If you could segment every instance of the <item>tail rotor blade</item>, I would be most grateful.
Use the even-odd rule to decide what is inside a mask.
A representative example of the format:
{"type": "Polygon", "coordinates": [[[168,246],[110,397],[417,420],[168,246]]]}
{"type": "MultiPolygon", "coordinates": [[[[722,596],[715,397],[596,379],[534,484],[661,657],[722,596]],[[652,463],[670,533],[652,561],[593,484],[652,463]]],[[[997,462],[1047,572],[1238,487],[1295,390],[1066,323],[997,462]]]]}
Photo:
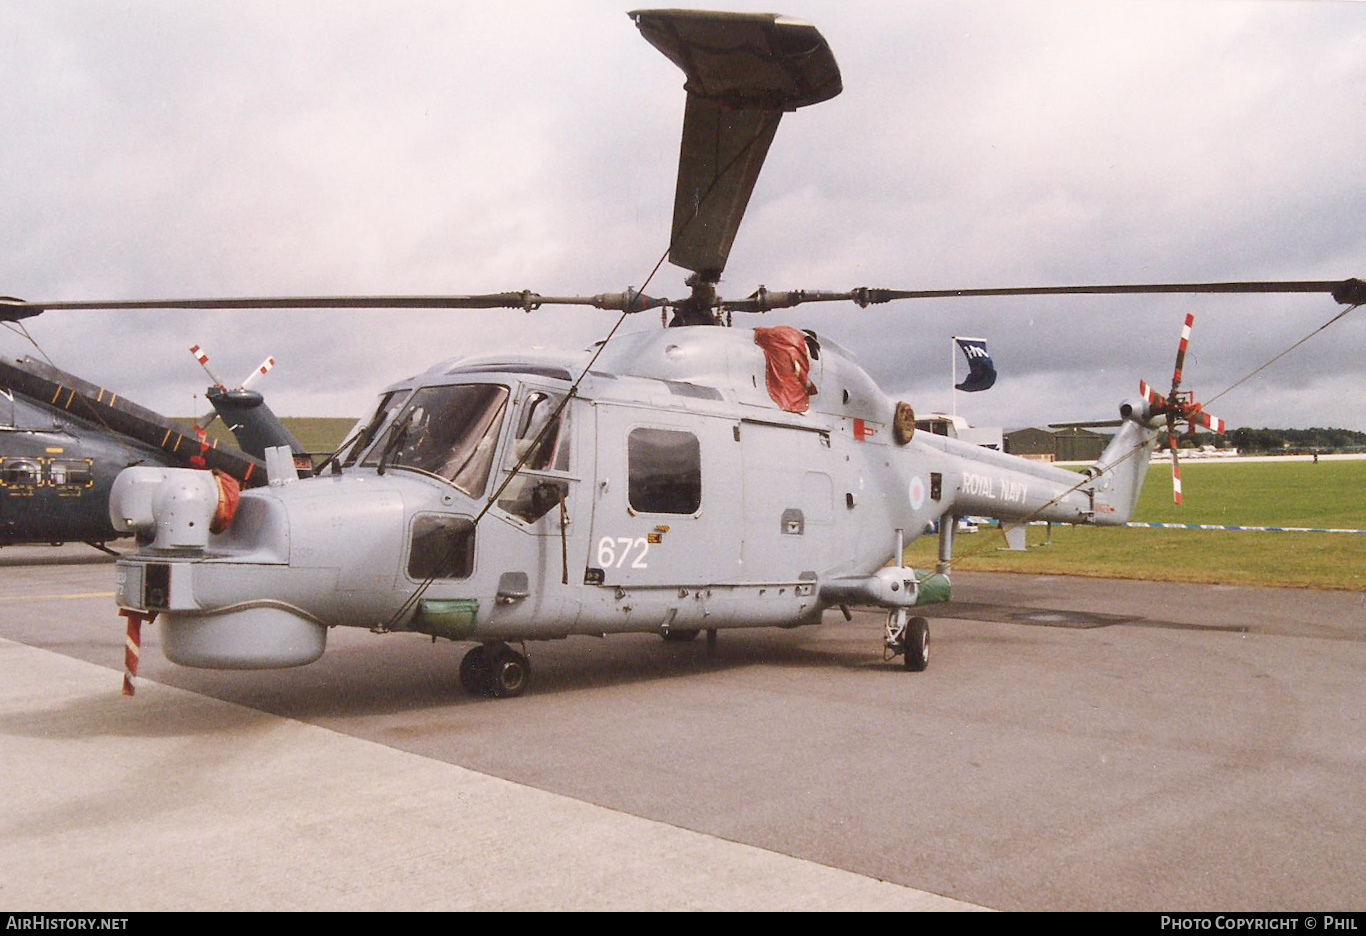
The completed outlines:
{"type": "Polygon", "coordinates": [[[1172,462],[1172,477],[1174,502],[1177,507],[1182,506],[1183,498],[1182,485],[1178,452],[1178,441],[1173,425],[1169,424],[1168,437],[1172,462]]]}
{"type": "Polygon", "coordinates": [[[226,389],[221,380],[217,377],[209,367],[209,358],[207,354],[200,345],[196,344],[189,349],[206,372],[215,386],[221,389],[226,389]]]}
{"type": "Polygon", "coordinates": [[[1189,345],[1192,328],[1195,318],[1194,313],[1188,313],[1183,326],[1175,364],[1171,395],[1174,396],[1178,390],[1182,379],[1185,360],[1189,345]]]}
{"type": "Polygon", "coordinates": [[[1225,434],[1227,430],[1227,425],[1226,421],[1201,409],[1192,415],[1192,423],[1196,423],[1205,427],[1218,434],[1225,434]]]}
{"type": "Polygon", "coordinates": [[[1167,402],[1165,398],[1144,381],[1140,380],[1140,394],[1144,400],[1148,403],[1151,411],[1155,413],[1161,412],[1167,402]]]}
{"type": "Polygon", "coordinates": [[[268,373],[275,365],[275,358],[269,357],[241,382],[239,389],[247,389],[252,382],[258,378],[268,373]]]}

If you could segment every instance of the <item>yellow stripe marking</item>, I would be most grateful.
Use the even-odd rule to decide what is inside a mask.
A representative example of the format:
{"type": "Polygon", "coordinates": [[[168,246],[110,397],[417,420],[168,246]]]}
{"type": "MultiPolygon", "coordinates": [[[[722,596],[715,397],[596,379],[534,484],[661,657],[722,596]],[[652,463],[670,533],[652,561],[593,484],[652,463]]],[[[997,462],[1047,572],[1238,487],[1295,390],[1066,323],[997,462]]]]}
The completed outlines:
{"type": "Polygon", "coordinates": [[[97,598],[114,598],[117,592],[96,592],[94,593],[82,593],[35,595],[0,596],[0,602],[34,601],[49,600],[79,600],[97,598]]]}

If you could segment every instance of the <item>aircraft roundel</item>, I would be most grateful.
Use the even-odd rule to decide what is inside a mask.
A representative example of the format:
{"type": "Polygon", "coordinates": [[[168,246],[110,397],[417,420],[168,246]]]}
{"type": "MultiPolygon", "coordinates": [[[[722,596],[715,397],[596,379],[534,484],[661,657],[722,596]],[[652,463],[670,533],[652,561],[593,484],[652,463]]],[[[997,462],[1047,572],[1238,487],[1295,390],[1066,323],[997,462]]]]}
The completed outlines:
{"type": "Polygon", "coordinates": [[[918,476],[911,478],[909,489],[909,498],[910,504],[913,510],[918,510],[923,506],[925,498],[925,488],[923,480],[918,476]]]}

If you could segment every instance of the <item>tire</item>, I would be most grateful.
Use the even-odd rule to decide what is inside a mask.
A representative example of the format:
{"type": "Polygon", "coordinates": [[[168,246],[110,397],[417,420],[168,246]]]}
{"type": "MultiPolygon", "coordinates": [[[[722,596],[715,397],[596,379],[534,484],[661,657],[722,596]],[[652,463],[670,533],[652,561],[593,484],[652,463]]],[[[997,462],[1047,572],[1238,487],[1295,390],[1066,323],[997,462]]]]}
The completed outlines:
{"type": "Polygon", "coordinates": [[[700,630],[696,629],[682,629],[680,630],[670,630],[662,633],[662,638],[668,642],[675,642],[680,643],[692,641],[699,635],[700,630]]]}
{"type": "Polygon", "coordinates": [[[459,670],[460,684],[467,694],[474,696],[489,695],[490,669],[488,655],[484,645],[478,645],[470,650],[462,660],[459,670]]]}
{"type": "Polygon", "coordinates": [[[491,695],[497,698],[510,698],[520,696],[526,689],[529,683],[530,671],[529,661],[522,654],[507,647],[503,647],[491,657],[487,683],[491,695]]]}
{"type": "Polygon", "coordinates": [[[926,669],[929,661],[929,646],[930,642],[928,621],[922,617],[912,617],[908,624],[903,647],[903,662],[905,670],[913,672],[921,672],[926,669]]]}

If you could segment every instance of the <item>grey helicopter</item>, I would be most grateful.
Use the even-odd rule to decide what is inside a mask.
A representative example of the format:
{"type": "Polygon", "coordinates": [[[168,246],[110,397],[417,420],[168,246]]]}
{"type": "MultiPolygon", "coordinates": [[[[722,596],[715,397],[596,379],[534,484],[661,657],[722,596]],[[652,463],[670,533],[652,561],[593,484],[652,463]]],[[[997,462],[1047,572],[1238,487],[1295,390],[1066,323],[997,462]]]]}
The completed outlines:
{"type": "Polygon", "coordinates": [[[716,290],[754,185],[782,115],[841,93],[841,73],[823,36],[810,24],[776,15],[653,10],[629,13],[644,38],[685,72],[686,102],[668,260],[691,273],[683,299],[655,298],[635,289],[589,296],[545,296],[529,291],[459,296],[318,297],[6,303],[0,311],[8,319],[65,309],[538,308],[579,304],[629,315],[656,309],[671,317],[665,329],[607,338],[579,352],[516,352],[442,361],[410,379],[391,384],[336,452],[302,477],[284,447],[266,450],[267,483],[225,506],[209,472],[133,467],[118,476],[109,506],[115,527],[136,534],[142,549],[118,562],[117,600],[133,638],[140,623],[159,620],[164,654],[178,665],[227,669],[291,667],[319,659],[331,627],[346,626],[472,643],[460,666],[460,682],[470,694],[509,697],[525,692],[532,673],[525,642],[635,632],[684,641],[729,628],[815,626],[829,609],[861,606],[886,611],[883,657],[920,672],[929,662],[929,627],[915,608],[949,599],[956,516],[1119,526],[1132,516],[1153,447],[1181,421],[1211,427],[1216,421],[1180,385],[1180,355],[1170,394],[1150,390],[1120,405],[1118,430],[1095,464],[1080,474],[918,430],[911,403],[889,397],[835,339],[789,327],[730,328],[733,315],[835,301],[869,304],[916,298],[1147,293],[1323,293],[1352,306],[1366,299],[1361,280],[1044,287],[955,290],[758,291],[744,299],[724,299],[716,290]],[[934,528],[939,532],[938,562],[933,570],[904,567],[903,546],[934,528]]]}

